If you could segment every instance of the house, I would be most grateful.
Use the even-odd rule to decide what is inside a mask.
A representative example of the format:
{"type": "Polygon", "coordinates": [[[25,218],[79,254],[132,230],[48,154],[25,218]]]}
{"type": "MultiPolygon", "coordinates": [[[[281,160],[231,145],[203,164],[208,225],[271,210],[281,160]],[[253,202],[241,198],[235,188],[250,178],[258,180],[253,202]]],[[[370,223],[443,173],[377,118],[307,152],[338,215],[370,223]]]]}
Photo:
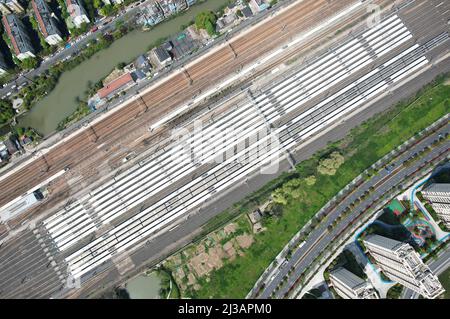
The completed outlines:
{"type": "Polygon", "coordinates": [[[143,55],[141,55],[135,60],[134,64],[136,69],[144,73],[145,74],[149,73],[151,69],[151,65],[147,57],[143,55]]]}
{"type": "Polygon", "coordinates": [[[170,0],[159,0],[158,3],[166,18],[176,13],[177,11],[176,5],[170,0]]]}
{"type": "Polygon", "coordinates": [[[188,6],[189,7],[195,4],[196,2],[196,0],[186,0],[186,2],[188,6]]]}
{"type": "Polygon", "coordinates": [[[17,0],[0,0],[0,10],[3,15],[7,15],[13,13],[23,13],[24,11],[24,9],[17,0]]]}
{"type": "Polygon", "coordinates": [[[107,98],[111,98],[113,95],[122,91],[134,83],[134,80],[131,74],[132,73],[125,73],[125,74],[112,81],[108,83],[102,88],[97,92],[99,98],[102,99],[107,98]]]}
{"type": "Polygon", "coordinates": [[[244,17],[247,18],[251,18],[249,17],[253,16],[253,13],[251,9],[247,6],[245,6],[241,11],[244,17]]]}
{"type": "Polygon", "coordinates": [[[262,0],[250,0],[249,4],[251,11],[255,14],[264,10],[268,8],[269,6],[267,3],[262,0]]]}
{"type": "Polygon", "coordinates": [[[67,10],[72,20],[72,21],[76,28],[80,28],[83,23],[89,23],[90,21],[87,16],[86,12],[80,0],[65,0],[66,2],[67,10]]]}
{"type": "Polygon", "coordinates": [[[24,134],[21,138],[21,144],[23,145],[27,145],[33,142],[33,138],[29,136],[25,135],[24,134]]]}
{"type": "Polygon", "coordinates": [[[253,225],[254,224],[255,224],[261,220],[262,218],[263,217],[261,212],[260,209],[258,209],[248,214],[248,216],[253,225]]]}
{"type": "Polygon", "coordinates": [[[55,45],[62,42],[62,37],[57,25],[56,19],[54,17],[54,13],[50,9],[47,3],[43,0],[32,0],[31,2],[34,15],[38,24],[39,30],[42,34],[46,42],[50,45],[55,45]]]}
{"type": "Polygon", "coordinates": [[[168,41],[167,41],[162,44],[162,48],[168,52],[169,52],[173,49],[173,45],[171,40],[170,40],[168,41]]]}
{"type": "Polygon", "coordinates": [[[159,23],[164,20],[164,14],[161,8],[156,4],[158,3],[152,3],[152,4],[145,7],[141,9],[141,15],[136,22],[145,26],[153,26],[159,23]]]}
{"type": "Polygon", "coordinates": [[[166,50],[171,52],[174,58],[175,59],[179,59],[193,52],[198,46],[197,42],[193,40],[189,32],[183,32],[174,37],[170,42],[170,43],[172,47],[170,50],[166,50]]]}
{"type": "Polygon", "coordinates": [[[3,161],[5,161],[9,159],[9,154],[6,146],[4,142],[0,142],[0,159],[3,161]]]}
{"type": "Polygon", "coordinates": [[[20,145],[15,138],[11,137],[8,139],[7,139],[3,142],[6,147],[9,154],[12,155],[13,155],[19,151],[19,145],[20,145]]]}
{"type": "Polygon", "coordinates": [[[177,12],[183,11],[184,10],[188,8],[188,6],[185,0],[174,0],[174,2],[177,12]]]}
{"type": "Polygon", "coordinates": [[[155,57],[157,61],[161,66],[165,66],[172,61],[172,57],[170,55],[167,50],[166,50],[161,46],[158,47],[152,50],[152,52],[155,57]]]}
{"type": "Polygon", "coordinates": [[[237,19],[237,17],[235,13],[230,11],[230,12],[219,18],[216,23],[216,31],[219,32],[223,32],[231,28],[234,24],[237,19]]]}
{"type": "Polygon", "coordinates": [[[18,60],[23,60],[31,57],[35,57],[34,53],[34,49],[32,46],[31,41],[26,31],[25,27],[19,18],[14,14],[11,14],[3,16],[2,21],[5,30],[10,42],[11,49],[18,60]]]}

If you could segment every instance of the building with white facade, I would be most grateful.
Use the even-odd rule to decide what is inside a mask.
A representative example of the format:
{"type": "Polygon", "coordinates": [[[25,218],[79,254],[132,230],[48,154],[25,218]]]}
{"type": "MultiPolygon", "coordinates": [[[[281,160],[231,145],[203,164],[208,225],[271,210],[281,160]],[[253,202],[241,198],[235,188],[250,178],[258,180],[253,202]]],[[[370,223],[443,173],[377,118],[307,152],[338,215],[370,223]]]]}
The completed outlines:
{"type": "Polygon", "coordinates": [[[51,45],[55,45],[62,41],[61,33],[58,28],[56,20],[52,12],[47,4],[44,0],[32,0],[31,2],[34,15],[38,24],[39,30],[42,34],[46,42],[51,45]]]}
{"type": "Polygon", "coordinates": [[[378,235],[369,235],[363,241],[365,246],[370,254],[387,277],[413,290],[427,298],[434,299],[445,291],[438,279],[431,271],[428,266],[424,264],[419,255],[411,245],[378,235]]]}
{"type": "Polygon", "coordinates": [[[372,285],[368,282],[357,276],[343,267],[341,267],[330,272],[330,280],[332,285],[337,293],[344,299],[380,299],[376,291],[372,285]]]}
{"type": "Polygon", "coordinates": [[[5,31],[10,42],[9,44],[10,48],[14,54],[19,60],[23,60],[27,58],[35,57],[34,52],[35,52],[30,39],[23,24],[19,18],[14,14],[10,14],[2,17],[2,21],[5,31]]]}
{"type": "Polygon", "coordinates": [[[80,28],[83,23],[89,23],[90,21],[84,8],[80,0],[65,0],[66,2],[67,10],[72,20],[75,27],[80,28]]]}
{"type": "Polygon", "coordinates": [[[421,192],[424,198],[428,200],[435,211],[441,220],[443,221],[447,228],[450,228],[450,183],[434,183],[426,188],[421,192]]]}
{"type": "Polygon", "coordinates": [[[3,74],[7,73],[8,67],[5,61],[3,54],[0,51],[0,76],[5,75],[3,74]]]}
{"type": "Polygon", "coordinates": [[[0,10],[3,15],[7,15],[13,13],[23,13],[24,11],[24,9],[17,0],[0,0],[0,10]]]}

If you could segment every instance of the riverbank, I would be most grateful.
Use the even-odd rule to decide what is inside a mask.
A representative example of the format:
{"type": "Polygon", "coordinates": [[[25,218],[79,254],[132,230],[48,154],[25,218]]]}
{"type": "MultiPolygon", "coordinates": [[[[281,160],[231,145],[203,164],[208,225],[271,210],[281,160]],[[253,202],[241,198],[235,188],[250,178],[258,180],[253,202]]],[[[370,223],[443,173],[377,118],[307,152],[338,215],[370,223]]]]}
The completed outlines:
{"type": "Polygon", "coordinates": [[[278,206],[279,214],[262,219],[265,232],[254,235],[255,243],[245,250],[245,254],[225,263],[219,270],[213,270],[207,278],[197,278],[198,290],[190,289],[181,292],[182,297],[203,298],[244,298],[264,270],[296,232],[307,223],[322,206],[365,169],[406,140],[448,113],[450,86],[444,85],[448,75],[439,77],[435,81],[418,92],[415,97],[394,106],[384,113],[377,115],[362,125],[354,129],[342,140],[332,144],[325,149],[315,154],[312,158],[297,165],[295,172],[283,174],[282,176],[220,215],[210,225],[210,230],[219,220],[221,224],[227,219],[253,210],[263,203],[268,201],[275,190],[280,188],[287,196],[287,204],[278,206]],[[317,169],[321,161],[336,151],[345,156],[345,161],[336,171],[334,175],[320,174],[317,169]],[[315,183],[311,182],[311,176],[315,176],[315,183]]]}
{"type": "Polygon", "coordinates": [[[230,0],[208,0],[198,2],[189,9],[155,26],[149,31],[143,31],[127,26],[132,30],[124,36],[116,39],[106,48],[97,52],[69,71],[61,74],[55,87],[44,97],[37,102],[28,113],[19,119],[19,125],[25,127],[32,127],[46,136],[55,131],[59,123],[72,114],[79,106],[78,101],[84,99],[90,85],[99,81],[109,74],[119,63],[131,61],[165,39],[179,32],[180,27],[190,23],[199,12],[206,11],[215,11],[223,7],[230,0]]]}
{"type": "MultiPolygon", "coordinates": [[[[174,281],[170,271],[163,268],[159,268],[155,269],[150,269],[147,271],[132,279],[125,284],[125,289],[127,292],[130,299],[178,299],[180,296],[179,289],[174,281]]],[[[109,292],[108,296],[113,292],[109,292]]]]}

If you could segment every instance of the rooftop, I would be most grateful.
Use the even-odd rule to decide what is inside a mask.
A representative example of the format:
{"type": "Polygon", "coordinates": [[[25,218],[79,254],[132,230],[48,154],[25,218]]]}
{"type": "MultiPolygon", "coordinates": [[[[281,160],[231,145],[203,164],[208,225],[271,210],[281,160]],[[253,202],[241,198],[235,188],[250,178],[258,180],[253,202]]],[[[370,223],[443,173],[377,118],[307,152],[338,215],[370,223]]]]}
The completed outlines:
{"type": "Polygon", "coordinates": [[[13,201],[7,206],[2,208],[0,215],[0,220],[4,222],[19,215],[29,209],[37,203],[42,198],[42,194],[33,192],[24,196],[13,201]]]}
{"type": "Polygon", "coordinates": [[[156,47],[154,51],[155,52],[157,59],[158,57],[159,62],[163,62],[167,60],[170,60],[171,58],[169,54],[165,49],[161,47],[156,47]]]}
{"type": "Polygon", "coordinates": [[[343,267],[339,267],[331,272],[330,275],[334,277],[338,280],[340,281],[347,286],[354,290],[366,284],[366,282],[361,278],[357,276],[343,267]]]}
{"type": "Polygon", "coordinates": [[[241,11],[243,15],[247,18],[252,16],[253,14],[253,13],[249,7],[247,6],[245,6],[241,11]]]}
{"type": "Polygon", "coordinates": [[[173,47],[171,51],[176,59],[178,59],[192,52],[197,46],[190,35],[186,32],[182,32],[171,40],[173,47]]]}
{"type": "Polygon", "coordinates": [[[398,250],[401,247],[405,245],[404,243],[390,238],[374,234],[372,234],[367,236],[364,240],[364,242],[383,247],[383,248],[388,249],[394,251],[398,250]]]}
{"type": "Polygon", "coordinates": [[[425,189],[424,190],[425,192],[429,192],[446,193],[450,193],[450,183],[433,183],[425,189]]]}
{"type": "Polygon", "coordinates": [[[68,13],[73,17],[84,15],[86,15],[84,8],[82,4],[79,0],[65,0],[68,13]],[[79,10],[76,9],[79,8],[79,10]]]}
{"type": "Polygon", "coordinates": [[[55,34],[59,34],[56,24],[55,19],[51,15],[52,13],[49,8],[47,4],[44,0],[32,0],[32,5],[34,13],[40,29],[44,36],[45,37],[55,34]]]}
{"type": "Polygon", "coordinates": [[[130,73],[127,73],[110,82],[98,91],[98,95],[101,99],[106,97],[127,84],[133,81],[134,81],[130,73]]]}
{"type": "Polygon", "coordinates": [[[11,41],[14,51],[16,55],[30,51],[33,52],[33,48],[31,47],[29,38],[22,23],[18,17],[14,14],[10,14],[2,17],[2,21],[6,31],[11,41]]]}

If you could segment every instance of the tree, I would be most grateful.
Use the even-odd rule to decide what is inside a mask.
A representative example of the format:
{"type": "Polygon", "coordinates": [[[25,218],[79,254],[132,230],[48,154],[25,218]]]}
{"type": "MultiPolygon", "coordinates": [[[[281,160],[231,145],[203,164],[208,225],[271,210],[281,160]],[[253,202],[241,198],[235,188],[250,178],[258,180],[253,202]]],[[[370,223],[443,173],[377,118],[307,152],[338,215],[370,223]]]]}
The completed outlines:
{"type": "Polygon", "coordinates": [[[274,203],[284,205],[288,204],[287,203],[287,199],[286,195],[281,188],[277,189],[272,193],[272,198],[274,202],[274,203]]]}
{"type": "Polygon", "coordinates": [[[313,175],[310,176],[306,178],[305,179],[306,184],[309,186],[311,186],[315,184],[316,182],[316,177],[313,175]]]}
{"type": "Polygon", "coordinates": [[[94,8],[98,9],[102,7],[103,5],[103,4],[102,0],[93,0],[93,4],[94,8]]]}
{"type": "Polygon", "coordinates": [[[197,15],[195,19],[195,24],[198,29],[205,29],[211,37],[215,34],[215,28],[217,19],[214,13],[210,11],[205,11],[207,12],[202,12],[197,15]]]}
{"type": "Polygon", "coordinates": [[[14,110],[12,106],[12,104],[10,100],[2,99],[0,101],[0,124],[3,124],[8,122],[13,118],[14,114],[14,110]]]}
{"type": "Polygon", "coordinates": [[[111,16],[117,14],[118,11],[117,8],[109,4],[107,5],[106,5],[99,10],[100,14],[104,16],[111,16]]]}
{"type": "Polygon", "coordinates": [[[333,176],[336,172],[339,167],[343,164],[345,160],[343,156],[338,152],[334,152],[329,156],[331,157],[321,160],[318,167],[317,168],[318,172],[324,175],[328,175],[333,176]]]}
{"type": "Polygon", "coordinates": [[[21,61],[20,65],[22,69],[27,69],[25,70],[32,69],[36,68],[37,64],[38,64],[37,59],[33,58],[29,57],[31,58],[27,58],[21,61]]]}

